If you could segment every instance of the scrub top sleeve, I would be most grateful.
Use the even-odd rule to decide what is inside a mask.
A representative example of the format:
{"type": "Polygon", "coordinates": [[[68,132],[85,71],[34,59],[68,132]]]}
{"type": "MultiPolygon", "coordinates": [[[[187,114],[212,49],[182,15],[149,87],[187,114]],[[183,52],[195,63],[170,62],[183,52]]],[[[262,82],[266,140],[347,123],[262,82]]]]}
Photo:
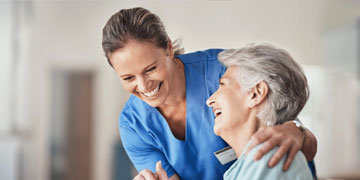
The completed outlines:
{"type": "Polygon", "coordinates": [[[144,142],[138,134],[132,128],[125,126],[121,125],[119,126],[121,139],[124,148],[127,154],[137,170],[139,172],[145,169],[148,169],[156,173],[155,167],[157,162],[161,159],[162,167],[167,173],[168,177],[171,177],[175,172],[168,162],[163,153],[153,146],[144,142]]]}

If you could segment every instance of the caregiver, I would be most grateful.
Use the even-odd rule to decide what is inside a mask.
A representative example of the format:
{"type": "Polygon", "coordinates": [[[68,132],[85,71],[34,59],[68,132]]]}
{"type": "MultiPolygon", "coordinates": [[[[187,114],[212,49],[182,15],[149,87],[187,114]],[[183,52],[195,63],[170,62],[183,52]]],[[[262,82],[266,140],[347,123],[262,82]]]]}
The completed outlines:
{"type": "MultiPolygon", "coordinates": [[[[211,109],[205,103],[207,98],[217,90],[220,77],[224,74],[226,68],[218,61],[217,56],[221,49],[213,49],[186,54],[182,54],[182,50],[176,43],[172,43],[166,32],[163,24],[158,16],[143,8],[122,9],[110,18],[103,29],[102,46],[108,61],[119,77],[124,88],[132,94],[125,105],[119,117],[119,129],[123,146],[139,173],[134,179],[155,179],[155,165],[160,159],[163,167],[170,179],[221,179],[225,171],[231,166],[233,162],[222,165],[216,158],[213,153],[229,145],[213,133],[214,117],[211,109]]],[[[300,150],[304,153],[308,161],[314,158],[317,146],[316,138],[308,131],[301,131],[293,122],[288,122],[281,125],[263,128],[253,135],[252,145],[263,143],[262,147],[257,152],[254,158],[258,159],[276,146],[280,147],[269,162],[270,167],[275,165],[284,155],[288,154],[284,166],[284,170],[288,169],[296,153],[300,150]]]]}

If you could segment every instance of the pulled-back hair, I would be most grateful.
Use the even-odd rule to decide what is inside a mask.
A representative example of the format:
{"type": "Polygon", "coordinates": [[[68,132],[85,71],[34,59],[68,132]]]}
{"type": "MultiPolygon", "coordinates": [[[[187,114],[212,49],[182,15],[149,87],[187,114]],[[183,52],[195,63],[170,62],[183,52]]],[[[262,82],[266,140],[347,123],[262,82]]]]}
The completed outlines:
{"type": "MultiPolygon", "coordinates": [[[[152,13],[148,10],[140,7],[136,7],[138,8],[123,9],[111,16],[111,17],[107,22],[103,29],[102,47],[106,57],[111,67],[112,65],[109,58],[111,54],[121,48],[125,47],[128,40],[148,41],[152,42],[160,48],[166,49],[168,42],[170,39],[167,34],[164,26],[161,20],[157,15],[152,13]]],[[[177,40],[173,45],[175,55],[182,54],[184,50],[181,47],[181,42],[177,40]]]]}
{"type": "Polygon", "coordinates": [[[277,48],[271,45],[264,44],[260,45],[251,44],[243,48],[226,50],[220,53],[218,58],[226,67],[237,66],[237,78],[241,87],[241,93],[247,93],[260,82],[263,81],[268,85],[269,90],[265,104],[257,115],[260,121],[267,125],[274,125],[295,119],[302,109],[307,101],[309,96],[309,91],[306,78],[301,68],[285,50],[277,48]]]}

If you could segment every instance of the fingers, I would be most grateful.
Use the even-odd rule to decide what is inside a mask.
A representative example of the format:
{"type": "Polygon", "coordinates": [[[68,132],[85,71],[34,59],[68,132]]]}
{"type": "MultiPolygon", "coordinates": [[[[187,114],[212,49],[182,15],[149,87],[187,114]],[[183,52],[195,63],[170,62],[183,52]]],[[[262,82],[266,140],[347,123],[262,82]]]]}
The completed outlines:
{"type": "Polygon", "coordinates": [[[274,138],[267,140],[258,150],[255,154],[254,157],[255,162],[256,161],[261,159],[263,155],[264,155],[270,151],[272,149],[277,146],[278,142],[278,139],[277,138],[274,138]]]}
{"type": "Polygon", "coordinates": [[[162,167],[161,161],[158,161],[156,164],[156,172],[159,177],[160,180],[164,180],[168,179],[167,173],[166,172],[162,167]]]}
{"type": "Polygon", "coordinates": [[[144,176],[143,175],[139,173],[139,174],[134,177],[133,180],[146,180],[144,176]]]}
{"type": "Polygon", "coordinates": [[[146,170],[141,171],[141,173],[145,178],[147,180],[156,180],[155,175],[152,171],[146,169],[146,170]]]}
{"type": "Polygon", "coordinates": [[[295,143],[299,146],[301,147],[303,143],[304,139],[304,132],[302,132],[298,127],[297,128],[295,124],[291,122],[288,122],[282,125],[279,126],[281,126],[289,132],[285,133],[288,136],[293,138],[295,143]]]}
{"type": "Polygon", "coordinates": [[[281,145],[276,152],[272,157],[269,162],[268,165],[270,167],[274,167],[282,158],[287,153],[291,147],[291,143],[290,140],[285,141],[282,145],[281,143],[281,145]]]}
{"type": "Polygon", "coordinates": [[[147,169],[143,170],[138,174],[138,175],[134,177],[134,180],[155,180],[157,179],[155,174],[151,171],[147,169]]]}
{"type": "Polygon", "coordinates": [[[251,143],[249,147],[246,152],[247,155],[253,148],[269,139],[271,137],[271,133],[267,130],[269,129],[265,127],[261,127],[251,138],[251,143]]]}
{"type": "Polygon", "coordinates": [[[291,147],[290,151],[286,160],[283,166],[283,171],[287,171],[290,167],[293,160],[298,151],[300,150],[299,147],[294,145],[294,146],[291,147]]]}

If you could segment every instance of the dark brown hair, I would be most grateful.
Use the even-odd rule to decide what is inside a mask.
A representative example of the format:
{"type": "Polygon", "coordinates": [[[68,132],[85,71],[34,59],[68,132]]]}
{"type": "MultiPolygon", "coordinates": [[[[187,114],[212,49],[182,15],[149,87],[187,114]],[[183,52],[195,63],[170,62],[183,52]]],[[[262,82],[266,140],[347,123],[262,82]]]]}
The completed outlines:
{"type": "MultiPolygon", "coordinates": [[[[109,57],[112,53],[119,49],[124,47],[128,41],[132,39],[140,41],[149,41],[155,43],[158,47],[166,49],[170,39],[167,34],[164,26],[161,20],[157,15],[152,13],[148,10],[140,7],[128,9],[123,9],[111,16],[111,17],[107,22],[103,29],[102,47],[109,64],[112,66],[109,57]]],[[[175,55],[182,54],[184,50],[179,46],[179,41],[175,41],[173,46],[174,48],[175,55]]]]}

